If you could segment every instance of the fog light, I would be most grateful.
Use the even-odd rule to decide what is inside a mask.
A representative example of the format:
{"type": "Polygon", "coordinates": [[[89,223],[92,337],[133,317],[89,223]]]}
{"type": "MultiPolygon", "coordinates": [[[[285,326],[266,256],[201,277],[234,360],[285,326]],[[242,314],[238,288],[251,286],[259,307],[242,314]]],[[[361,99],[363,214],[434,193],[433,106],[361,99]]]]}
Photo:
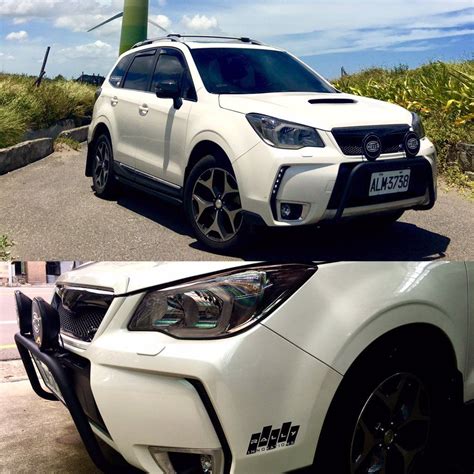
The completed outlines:
{"type": "Polygon", "coordinates": [[[281,218],[285,220],[297,220],[301,218],[303,207],[301,204],[286,203],[282,203],[280,207],[280,210],[281,218]]]}
{"type": "Polygon", "coordinates": [[[213,470],[213,460],[212,456],[205,454],[200,456],[200,458],[202,470],[203,473],[207,473],[212,474],[213,470]]]}

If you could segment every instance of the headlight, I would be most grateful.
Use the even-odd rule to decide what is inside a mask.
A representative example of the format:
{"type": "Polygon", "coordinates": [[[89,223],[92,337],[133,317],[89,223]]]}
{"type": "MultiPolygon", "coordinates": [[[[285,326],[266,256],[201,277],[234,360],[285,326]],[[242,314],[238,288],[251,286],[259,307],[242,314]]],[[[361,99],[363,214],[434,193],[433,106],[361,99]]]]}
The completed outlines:
{"type": "Polygon", "coordinates": [[[225,272],[192,281],[181,285],[160,289],[151,290],[145,294],[129,324],[129,330],[160,331],[178,338],[191,339],[209,339],[230,336],[256,323],[266,316],[300,287],[313,275],[317,268],[313,265],[294,264],[257,266],[225,272]]]}
{"type": "Polygon", "coordinates": [[[268,144],[279,148],[292,149],[299,149],[305,147],[324,147],[324,143],[318,133],[314,128],[285,121],[272,117],[254,113],[246,114],[247,119],[259,136],[268,144]]]}
{"type": "Polygon", "coordinates": [[[413,116],[412,125],[413,131],[417,134],[420,139],[425,137],[425,132],[421,119],[418,114],[412,112],[412,118],[413,116]]]}

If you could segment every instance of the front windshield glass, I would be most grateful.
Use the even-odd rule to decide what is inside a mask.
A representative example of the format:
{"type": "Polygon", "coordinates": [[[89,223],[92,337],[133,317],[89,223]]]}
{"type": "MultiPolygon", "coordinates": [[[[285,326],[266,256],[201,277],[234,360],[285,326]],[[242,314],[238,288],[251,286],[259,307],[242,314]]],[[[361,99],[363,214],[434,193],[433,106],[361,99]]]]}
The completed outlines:
{"type": "Polygon", "coordinates": [[[201,48],[192,50],[192,54],[205,86],[208,92],[218,94],[253,94],[277,92],[304,92],[325,93],[336,92],[336,90],[327,84],[308,68],[287,53],[279,51],[259,49],[233,48],[201,48]]]}

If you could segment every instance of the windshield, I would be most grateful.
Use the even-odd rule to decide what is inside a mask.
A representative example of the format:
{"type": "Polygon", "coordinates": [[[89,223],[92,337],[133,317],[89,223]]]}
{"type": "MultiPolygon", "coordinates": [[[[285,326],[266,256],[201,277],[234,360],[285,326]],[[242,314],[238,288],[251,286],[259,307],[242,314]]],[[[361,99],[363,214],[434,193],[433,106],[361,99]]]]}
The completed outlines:
{"type": "Polygon", "coordinates": [[[328,93],[337,91],[327,84],[308,68],[287,53],[280,51],[257,49],[231,48],[205,48],[201,49],[193,49],[192,54],[205,86],[208,92],[218,94],[253,94],[277,92],[305,92],[328,93]]]}

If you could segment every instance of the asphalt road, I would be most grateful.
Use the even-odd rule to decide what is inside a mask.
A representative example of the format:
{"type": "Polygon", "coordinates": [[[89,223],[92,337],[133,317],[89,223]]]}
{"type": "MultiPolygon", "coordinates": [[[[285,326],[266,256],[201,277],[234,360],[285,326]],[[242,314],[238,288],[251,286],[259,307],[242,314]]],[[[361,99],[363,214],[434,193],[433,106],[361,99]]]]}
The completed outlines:
{"type": "Polygon", "coordinates": [[[0,361],[3,360],[17,359],[19,356],[14,340],[14,334],[18,331],[16,309],[16,305],[14,297],[14,290],[19,289],[24,293],[31,298],[36,297],[43,297],[47,302],[51,300],[54,290],[54,286],[44,287],[33,286],[33,287],[10,288],[0,287],[0,361]]]}
{"type": "Polygon", "coordinates": [[[0,234],[5,233],[15,240],[14,256],[22,260],[210,260],[234,258],[249,260],[295,260],[299,259],[326,260],[419,260],[445,258],[452,260],[474,260],[474,245],[472,237],[474,226],[474,203],[455,191],[440,190],[437,205],[428,212],[408,211],[400,221],[387,229],[346,226],[320,228],[313,227],[296,229],[267,229],[257,235],[250,247],[232,255],[219,255],[208,251],[195,240],[180,208],[161,202],[157,199],[131,190],[124,191],[116,201],[101,200],[92,193],[90,179],[84,176],[85,148],[78,152],[66,152],[56,153],[38,162],[0,177],[0,234]]]}

